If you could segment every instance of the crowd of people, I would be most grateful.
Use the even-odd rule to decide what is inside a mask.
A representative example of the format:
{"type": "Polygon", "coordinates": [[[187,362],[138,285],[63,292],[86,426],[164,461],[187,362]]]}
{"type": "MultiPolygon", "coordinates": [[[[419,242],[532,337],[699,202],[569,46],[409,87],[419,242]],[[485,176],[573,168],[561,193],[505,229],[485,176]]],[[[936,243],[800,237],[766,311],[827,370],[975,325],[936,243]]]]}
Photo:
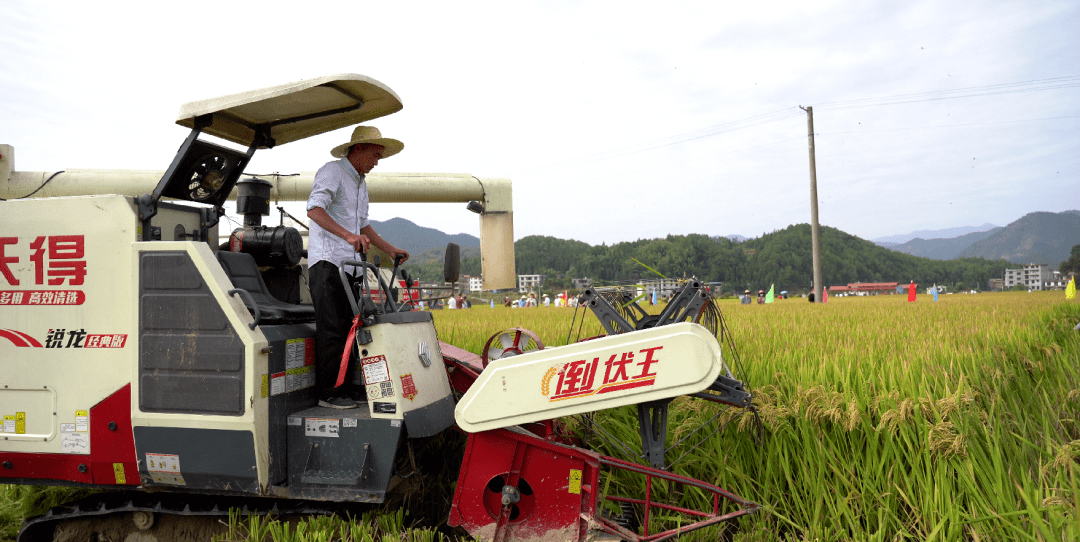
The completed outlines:
{"type": "Polygon", "coordinates": [[[557,307],[577,307],[577,297],[564,293],[555,294],[554,300],[547,294],[542,294],[541,299],[538,300],[535,293],[530,293],[526,296],[524,295],[517,299],[513,299],[510,295],[504,295],[503,306],[513,308],[523,308],[543,306],[548,307],[552,306],[557,307]]]}
{"type": "Polygon", "coordinates": [[[461,294],[455,296],[451,296],[445,299],[438,299],[430,301],[419,300],[419,307],[423,310],[461,309],[472,308],[472,304],[467,295],[461,294]]]}

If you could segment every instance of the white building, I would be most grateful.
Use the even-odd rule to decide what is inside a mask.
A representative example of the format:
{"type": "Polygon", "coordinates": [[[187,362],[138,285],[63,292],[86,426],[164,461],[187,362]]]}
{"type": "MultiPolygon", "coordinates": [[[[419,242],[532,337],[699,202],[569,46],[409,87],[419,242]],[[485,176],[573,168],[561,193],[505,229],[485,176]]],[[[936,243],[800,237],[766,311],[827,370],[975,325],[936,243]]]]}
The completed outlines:
{"type": "Polygon", "coordinates": [[[483,288],[483,281],[482,277],[469,277],[468,280],[469,287],[469,291],[474,292],[481,292],[483,288]]]}
{"type": "Polygon", "coordinates": [[[522,293],[535,292],[540,288],[544,281],[545,275],[518,275],[518,284],[519,292],[522,293]]]}
{"type": "Polygon", "coordinates": [[[1004,288],[1007,289],[1011,288],[1016,285],[1022,283],[1023,271],[1022,269],[1005,269],[1004,274],[1004,288]]]}
{"type": "Polygon", "coordinates": [[[1006,269],[1004,275],[1004,287],[1007,289],[1019,284],[1024,286],[1030,290],[1044,290],[1046,282],[1053,280],[1053,274],[1050,270],[1048,265],[1044,264],[1032,264],[1026,265],[1019,269],[1006,269]]]}
{"type": "Polygon", "coordinates": [[[657,292],[659,298],[666,298],[679,289],[680,285],[678,280],[674,279],[661,278],[661,279],[642,281],[637,288],[636,295],[646,294],[651,298],[654,291],[657,292]]]}

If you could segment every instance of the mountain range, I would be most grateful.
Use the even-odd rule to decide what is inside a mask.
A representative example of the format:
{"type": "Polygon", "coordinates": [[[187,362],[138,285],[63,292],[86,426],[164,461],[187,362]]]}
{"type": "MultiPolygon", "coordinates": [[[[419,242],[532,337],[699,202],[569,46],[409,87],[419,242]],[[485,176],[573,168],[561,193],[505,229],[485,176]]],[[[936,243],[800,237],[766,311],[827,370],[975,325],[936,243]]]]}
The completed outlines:
{"type": "Polygon", "coordinates": [[[463,233],[450,235],[436,229],[420,226],[404,218],[394,218],[384,221],[371,220],[372,227],[385,239],[393,245],[408,252],[412,255],[417,255],[426,251],[436,249],[441,252],[449,242],[457,243],[461,248],[480,247],[480,241],[478,237],[463,233]]]}
{"type": "Polygon", "coordinates": [[[1039,263],[1048,264],[1053,270],[1069,257],[1071,247],[1080,243],[1080,211],[1071,210],[1058,213],[1040,212],[1030,213],[1004,227],[993,227],[990,223],[977,227],[951,228],[946,230],[926,231],[880,238],[873,240],[878,244],[899,252],[939,260],[974,257],[990,259],[1003,259],[1015,264],[1039,263]],[[888,245],[883,239],[899,239],[920,233],[936,234],[951,233],[966,230],[976,230],[958,236],[935,238],[916,237],[901,244],[888,245]]]}
{"type": "Polygon", "coordinates": [[[965,226],[949,228],[937,230],[918,230],[911,233],[891,235],[870,240],[880,246],[892,248],[892,245],[898,245],[903,244],[918,238],[923,239],[941,239],[954,238],[972,233],[988,231],[1000,227],[993,224],[987,223],[980,226],[965,226]]]}

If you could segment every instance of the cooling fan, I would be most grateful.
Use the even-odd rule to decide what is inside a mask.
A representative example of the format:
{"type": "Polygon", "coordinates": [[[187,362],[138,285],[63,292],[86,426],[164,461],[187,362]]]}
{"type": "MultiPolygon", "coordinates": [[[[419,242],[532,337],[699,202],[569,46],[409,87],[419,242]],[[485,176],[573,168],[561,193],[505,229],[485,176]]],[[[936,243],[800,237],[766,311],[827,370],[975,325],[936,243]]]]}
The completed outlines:
{"type": "Polygon", "coordinates": [[[215,193],[220,190],[233,164],[229,158],[220,154],[208,154],[199,159],[191,170],[188,187],[188,199],[198,202],[207,202],[215,193]]]}
{"type": "Polygon", "coordinates": [[[218,208],[224,203],[235,185],[250,157],[246,153],[197,139],[190,139],[184,146],[163,178],[156,191],[159,196],[213,205],[218,208]]]}

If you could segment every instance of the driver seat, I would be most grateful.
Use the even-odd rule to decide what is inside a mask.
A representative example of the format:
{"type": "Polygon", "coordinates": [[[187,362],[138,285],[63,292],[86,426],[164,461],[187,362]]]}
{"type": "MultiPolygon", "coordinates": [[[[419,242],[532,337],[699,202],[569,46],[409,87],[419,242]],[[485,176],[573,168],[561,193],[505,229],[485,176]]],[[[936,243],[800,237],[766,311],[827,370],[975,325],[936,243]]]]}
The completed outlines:
{"type": "MultiPolygon", "coordinates": [[[[253,256],[248,253],[219,250],[216,254],[219,262],[235,287],[247,291],[258,306],[261,318],[260,323],[271,324],[286,324],[315,322],[315,311],[312,304],[291,304],[276,299],[269,291],[253,256]]],[[[241,296],[249,310],[254,314],[254,308],[241,296]]]]}

